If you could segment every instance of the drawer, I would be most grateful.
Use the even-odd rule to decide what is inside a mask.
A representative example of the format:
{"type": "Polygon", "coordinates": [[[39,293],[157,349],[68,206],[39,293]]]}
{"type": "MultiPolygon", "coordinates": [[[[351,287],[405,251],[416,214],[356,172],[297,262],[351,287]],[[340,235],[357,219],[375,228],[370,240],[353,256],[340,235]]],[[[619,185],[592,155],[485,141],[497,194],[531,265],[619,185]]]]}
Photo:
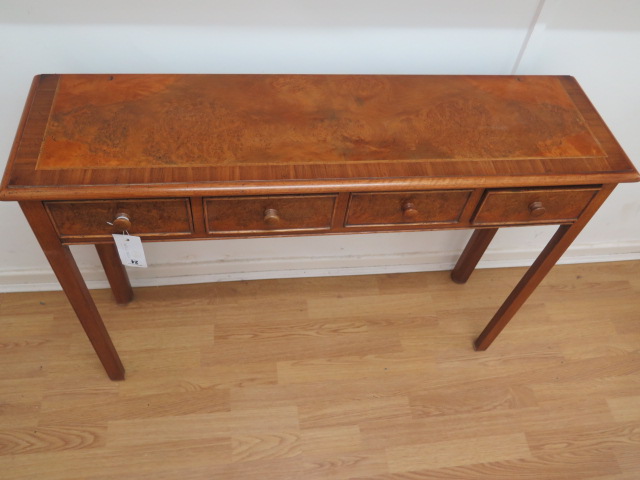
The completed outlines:
{"type": "Polygon", "coordinates": [[[98,201],[82,201],[76,202],[64,201],[46,202],[45,205],[60,237],[84,237],[109,236],[114,233],[121,233],[124,228],[131,234],[143,236],[168,234],[175,235],[188,235],[192,233],[192,226],[190,208],[188,199],[152,199],[148,200],[98,201]],[[113,226],[107,222],[113,223],[119,215],[123,217],[113,226]],[[126,222],[127,217],[130,225],[126,222]]]}
{"type": "Polygon", "coordinates": [[[280,232],[307,230],[327,230],[331,228],[336,195],[305,195],[301,196],[272,196],[207,198],[204,203],[207,232],[212,234],[221,233],[280,232]]]}
{"type": "Polygon", "coordinates": [[[475,225],[494,224],[524,224],[547,223],[562,223],[575,221],[599,189],[595,187],[591,188],[537,189],[505,190],[488,190],[485,195],[472,221],[475,225]]]}
{"type": "Polygon", "coordinates": [[[453,191],[428,191],[381,193],[357,193],[351,195],[345,226],[365,226],[388,225],[452,223],[457,223],[464,208],[471,194],[471,190],[457,190],[453,191]]]}

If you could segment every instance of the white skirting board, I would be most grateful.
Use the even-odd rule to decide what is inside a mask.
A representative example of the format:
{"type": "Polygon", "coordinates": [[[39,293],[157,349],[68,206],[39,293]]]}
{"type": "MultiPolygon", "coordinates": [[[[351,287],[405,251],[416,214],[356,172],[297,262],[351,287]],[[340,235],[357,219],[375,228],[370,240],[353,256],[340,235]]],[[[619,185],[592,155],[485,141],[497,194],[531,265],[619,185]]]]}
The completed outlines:
{"type": "MultiPolygon", "coordinates": [[[[409,272],[451,270],[462,250],[458,249],[454,252],[421,252],[384,255],[346,255],[340,256],[259,258],[235,260],[229,258],[219,261],[164,263],[155,263],[146,269],[129,269],[132,286],[152,286],[265,279],[398,273],[409,272]]],[[[560,260],[559,264],[588,263],[635,260],[640,259],[640,242],[610,245],[582,245],[570,248],[560,260]]],[[[61,290],[51,269],[0,270],[0,292],[17,292],[61,290]]],[[[529,266],[540,251],[502,250],[496,251],[488,250],[477,268],[497,268],[529,266]]],[[[97,264],[80,269],[90,289],[109,288],[101,268],[97,264]]]]}

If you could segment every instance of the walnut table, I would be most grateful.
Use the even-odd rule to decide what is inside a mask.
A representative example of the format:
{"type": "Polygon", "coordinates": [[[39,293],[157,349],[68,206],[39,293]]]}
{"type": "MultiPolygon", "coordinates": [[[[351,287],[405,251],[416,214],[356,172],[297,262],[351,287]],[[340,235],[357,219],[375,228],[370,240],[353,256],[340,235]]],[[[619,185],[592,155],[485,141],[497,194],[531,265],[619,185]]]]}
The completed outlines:
{"type": "Polygon", "coordinates": [[[455,282],[465,282],[500,226],[558,224],[559,229],[475,342],[476,350],[488,347],[618,184],[640,180],[637,172],[573,77],[534,76],[217,75],[40,75],[34,79],[0,190],[1,199],[18,201],[55,273],[111,380],[124,379],[124,368],[67,245],[95,244],[117,302],[130,302],[133,293],[110,234],[125,230],[147,241],[157,241],[446,229],[475,229],[451,276],[455,282]]]}

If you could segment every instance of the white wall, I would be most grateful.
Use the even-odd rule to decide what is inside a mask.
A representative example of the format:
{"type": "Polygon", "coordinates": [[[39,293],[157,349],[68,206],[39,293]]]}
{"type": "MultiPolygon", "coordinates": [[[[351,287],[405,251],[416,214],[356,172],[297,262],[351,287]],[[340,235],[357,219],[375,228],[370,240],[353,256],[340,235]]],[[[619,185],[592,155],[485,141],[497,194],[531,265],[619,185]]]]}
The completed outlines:
{"type": "MultiPolygon", "coordinates": [[[[0,98],[0,158],[6,160],[31,79],[37,73],[124,72],[245,73],[374,73],[575,74],[631,158],[640,160],[640,93],[640,2],[620,0],[483,0],[396,0],[392,2],[377,0],[184,0],[180,2],[67,0],[48,2],[32,0],[3,0],[0,4],[0,62],[3,71],[0,98]]],[[[146,247],[150,268],[130,271],[134,285],[313,275],[367,273],[451,268],[470,232],[421,232],[407,233],[150,244],[146,247]]],[[[640,258],[640,184],[619,187],[564,258],[571,262],[640,258]]],[[[0,290],[9,291],[58,288],[56,282],[16,204],[0,203],[0,218],[6,227],[0,239],[0,290]]],[[[504,229],[499,233],[480,266],[528,265],[553,230],[548,227],[504,229]]],[[[106,286],[94,249],[84,246],[72,248],[90,286],[106,286]]]]}

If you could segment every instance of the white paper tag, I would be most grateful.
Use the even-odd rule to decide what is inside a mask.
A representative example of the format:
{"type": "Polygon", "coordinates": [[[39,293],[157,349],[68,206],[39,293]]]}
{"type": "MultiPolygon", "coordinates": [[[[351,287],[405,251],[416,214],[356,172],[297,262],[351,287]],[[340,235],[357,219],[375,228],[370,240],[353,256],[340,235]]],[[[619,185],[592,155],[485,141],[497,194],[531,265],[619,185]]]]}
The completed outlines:
{"type": "Polygon", "coordinates": [[[142,244],[140,237],[122,234],[112,234],[122,263],[124,266],[141,267],[147,267],[147,265],[142,244]]]}

